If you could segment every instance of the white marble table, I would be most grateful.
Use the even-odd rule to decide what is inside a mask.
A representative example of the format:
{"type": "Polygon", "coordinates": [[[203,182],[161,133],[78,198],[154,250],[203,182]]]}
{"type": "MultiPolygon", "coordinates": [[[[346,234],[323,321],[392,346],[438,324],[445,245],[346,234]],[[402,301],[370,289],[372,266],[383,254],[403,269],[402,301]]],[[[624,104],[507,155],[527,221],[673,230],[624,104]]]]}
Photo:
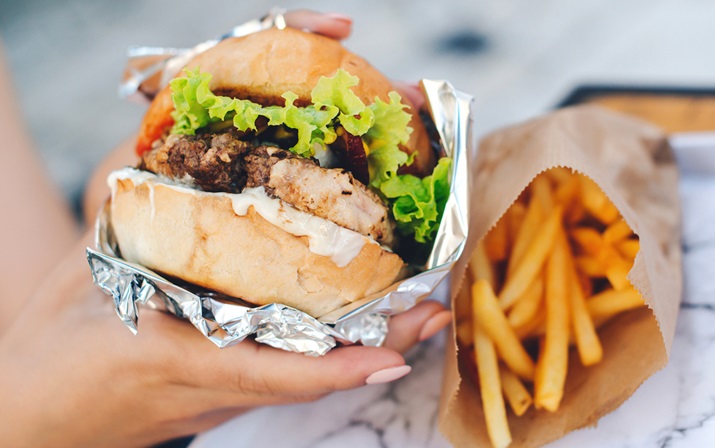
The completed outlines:
{"type": "MultiPolygon", "coordinates": [[[[685,291],[669,365],[644,383],[621,407],[601,420],[596,428],[577,431],[550,445],[554,448],[594,448],[607,447],[650,448],[715,447],[715,171],[711,173],[685,173],[681,183],[685,291]]],[[[410,375],[392,384],[366,387],[357,390],[335,394],[315,403],[262,409],[229,422],[196,438],[190,448],[278,446],[303,447],[359,447],[363,448],[446,447],[450,445],[437,430],[437,413],[443,357],[443,334],[408,353],[407,362],[415,368],[410,375]]],[[[711,156],[715,160],[715,144],[711,156]]]]}

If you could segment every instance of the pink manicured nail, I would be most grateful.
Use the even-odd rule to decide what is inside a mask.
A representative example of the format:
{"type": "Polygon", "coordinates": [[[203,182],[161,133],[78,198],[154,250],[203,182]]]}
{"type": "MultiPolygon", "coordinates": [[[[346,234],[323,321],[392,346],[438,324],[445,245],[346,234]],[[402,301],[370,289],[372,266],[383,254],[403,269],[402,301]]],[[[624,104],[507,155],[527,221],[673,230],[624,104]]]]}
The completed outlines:
{"type": "Polygon", "coordinates": [[[403,377],[411,372],[412,367],[408,365],[396,366],[398,367],[387,368],[373,373],[367,377],[366,381],[365,381],[367,385],[379,384],[391,382],[403,377]]]}
{"type": "Polygon", "coordinates": [[[419,341],[423,341],[430,338],[436,334],[451,322],[452,316],[451,311],[445,310],[436,314],[429,319],[424,325],[418,337],[419,341]]]}
{"type": "Polygon", "coordinates": [[[354,22],[353,21],[351,17],[344,14],[338,13],[324,13],[323,16],[332,20],[336,20],[345,22],[350,23],[354,22]]]}

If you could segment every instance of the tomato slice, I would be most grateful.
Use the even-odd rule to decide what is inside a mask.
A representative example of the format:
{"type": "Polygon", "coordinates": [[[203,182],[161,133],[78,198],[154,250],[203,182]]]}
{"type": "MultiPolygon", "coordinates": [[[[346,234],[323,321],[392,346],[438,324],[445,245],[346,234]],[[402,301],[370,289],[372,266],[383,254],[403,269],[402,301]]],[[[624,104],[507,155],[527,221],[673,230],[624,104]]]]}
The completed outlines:
{"type": "Polygon", "coordinates": [[[171,96],[171,92],[169,88],[164,88],[156,97],[151,104],[144,117],[140,126],[137,142],[136,151],[137,155],[141,156],[151,149],[153,142],[161,137],[167,129],[174,125],[174,121],[170,114],[174,108],[171,96]]]}

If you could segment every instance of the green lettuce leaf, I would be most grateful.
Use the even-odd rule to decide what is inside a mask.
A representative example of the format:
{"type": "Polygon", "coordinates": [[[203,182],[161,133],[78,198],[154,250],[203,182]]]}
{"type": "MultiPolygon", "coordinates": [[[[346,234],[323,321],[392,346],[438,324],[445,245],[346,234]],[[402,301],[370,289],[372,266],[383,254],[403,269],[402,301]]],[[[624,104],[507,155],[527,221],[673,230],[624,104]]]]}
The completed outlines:
{"type": "Polygon", "coordinates": [[[358,77],[353,76],[340,68],[333,77],[321,77],[311,93],[311,100],[317,109],[326,109],[332,111],[337,111],[338,120],[348,133],[359,136],[366,134],[374,122],[373,113],[351,89],[359,83],[358,77]]]}
{"type": "Polygon", "coordinates": [[[367,132],[366,138],[369,144],[382,146],[389,145],[396,145],[407,143],[412,132],[412,128],[408,126],[412,116],[404,110],[408,107],[401,102],[401,96],[395,91],[388,93],[389,103],[383,101],[379,98],[376,98],[374,103],[368,108],[374,113],[374,124],[367,132]]]}
{"type": "Polygon", "coordinates": [[[172,99],[175,109],[171,114],[175,122],[171,132],[181,134],[194,135],[196,129],[203,127],[211,122],[207,109],[197,100],[197,92],[202,83],[206,82],[210,79],[211,75],[197,73],[196,76],[175,78],[170,83],[172,94],[172,99]]]}
{"type": "Polygon", "coordinates": [[[402,151],[396,146],[384,145],[380,146],[376,145],[371,146],[368,156],[368,165],[370,181],[370,186],[379,189],[382,183],[394,176],[400,166],[407,164],[410,158],[406,153],[402,151]]]}
{"type": "Polygon", "coordinates": [[[371,186],[379,188],[382,183],[396,174],[399,167],[411,163],[412,159],[404,152],[399,149],[399,145],[407,143],[412,130],[408,125],[412,116],[404,110],[407,106],[402,103],[400,95],[395,92],[389,92],[389,104],[378,98],[370,107],[375,117],[375,124],[369,129],[364,137],[369,149],[368,162],[371,186]]]}
{"type": "Polygon", "coordinates": [[[264,107],[251,101],[215,95],[210,89],[209,85],[213,75],[202,73],[198,69],[185,71],[185,76],[176,78],[170,82],[175,110],[171,113],[175,123],[171,131],[175,134],[194,135],[198,129],[230,119],[235,127],[241,131],[256,130],[256,120],[260,117],[268,118],[268,124],[273,126],[284,125],[298,131],[298,143],[289,150],[308,158],[314,155],[314,143],[324,146],[333,142],[336,137],[334,121],[340,111],[339,107],[329,111],[317,109],[313,106],[302,108],[293,104],[297,97],[293,92],[286,92],[283,96],[286,105],[264,107]]]}
{"type": "Polygon", "coordinates": [[[272,126],[284,125],[298,131],[298,142],[290,151],[306,157],[313,157],[315,145],[325,146],[334,142],[337,136],[336,127],[341,126],[352,135],[363,136],[369,151],[368,161],[373,186],[377,186],[396,172],[399,166],[410,163],[409,157],[399,149],[399,145],[406,143],[412,130],[407,126],[412,116],[404,110],[407,106],[401,103],[401,97],[395,92],[389,92],[389,103],[377,98],[373,104],[366,106],[351,89],[359,83],[358,78],[341,69],[332,77],[321,77],[311,93],[312,106],[300,107],[293,105],[298,96],[291,92],[284,93],[285,105],[264,107],[250,101],[215,95],[209,87],[212,76],[208,73],[203,73],[198,69],[185,71],[185,76],[176,78],[170,82],[175,110],[171,113],[175,123],[171,133],[193,135],[197,130],[211,124],[230,120],[237,129],[244,131],[256,129],[256,120],[261,116],[268,119],[268,124],[272,126]]]}
{"type": "Polygon", "coordinates": [[[171,132],[177,134],[194,135],[197,130],[213,124],[230,122],[240,131],[255,130],[258,117],[266,117],[270,126],[284,125],[297,131],[298,141],[291,151],[305,157],[314,157],[316,144],[324,147],[337,139],[336,127],[341,126],[352,135],[361,136],[367,146],[370,186],[376,189],[388,200],[401,235],[410,235],[420,243],[430,242],[437,231],[449,192],[449,174],[451,167],[451,158],[440,159],[432,174],[422,179],[411,175],[397,175],[398,168],[412,163],[413,158],[399,149],[400,145],[406,144],[412,131],[408,125],[411,119],[399,94],[390,91],[387,102],[376,97],[373,104],[366,105],[351,89],[359,83],[358,78],[341,69],[332,77],[322,77],[311,93],[312,104],[306,107],[295,106],[297,95],[291,92],[284,92],[285,106],[262,106],[250,101],[215,95],[209,87],[212,76],[208,73],[203,73],[198,69],[185,71],[185,76],[176,78],[170,82],[175,110],[171,113],[175,123],[171,132]]]}
{"type": "Polygon", "coordinates": [[[394,217],[397,223],[398,231],[403,235],[408,236],[413,235],[415,240],[420,243],[427,243],[432,241],[438,229],[449,193],[449,175],[451,170],[452,162],[451,158],[443,157],[438,162],[434,169],[432,174],[422,179],[412,175],[394,175],[382,183],[379,188],[383,195],[390,200],[394,217]]]}

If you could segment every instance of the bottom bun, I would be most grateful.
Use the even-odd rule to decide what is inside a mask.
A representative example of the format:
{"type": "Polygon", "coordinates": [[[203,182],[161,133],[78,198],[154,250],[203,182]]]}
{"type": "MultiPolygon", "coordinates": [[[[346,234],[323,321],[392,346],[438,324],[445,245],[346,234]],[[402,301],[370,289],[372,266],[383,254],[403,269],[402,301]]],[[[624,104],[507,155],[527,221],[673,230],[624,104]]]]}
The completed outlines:
{"type": "MultiPolygon", "coordinates": [[[[233,195],[203,192],[184,187],[170,185],[146,175],[137,183],[130,178],[114,178],[112,205],[112,226],[123,258],[161,273],[259,305],[277,302],[299,309],[313,316],[318,317],[356,300],[385,289],[396,280],[404,264],[400,257],[365,238],[364,244],[352,247],[356,255],[337,261],[345,266],[339,267],[331,256],[319,255],[311,251],[308,237],[294,235],[263,218],[252,204],[243,216],[234,211],[233,195]]],[[[310,220],[321,219],[321,228],[335,224],[311,215],[310,220]]]]}

